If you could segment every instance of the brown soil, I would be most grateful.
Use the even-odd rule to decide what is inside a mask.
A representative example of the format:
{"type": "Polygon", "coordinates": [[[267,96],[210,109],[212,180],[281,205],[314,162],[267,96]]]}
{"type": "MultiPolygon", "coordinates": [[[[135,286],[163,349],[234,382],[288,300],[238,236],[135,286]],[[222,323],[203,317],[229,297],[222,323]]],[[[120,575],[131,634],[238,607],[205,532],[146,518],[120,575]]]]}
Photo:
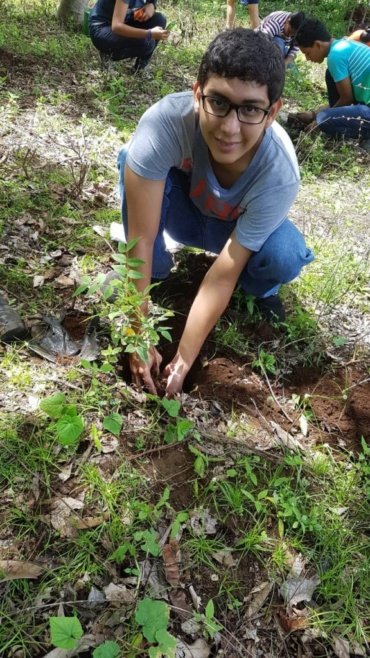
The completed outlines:
{"type": "MultiPolygon", "coordinates": [[[[286,405],[293,395],[308,396],[309,408],[313,415],[311,431],[316,442],[325,442],[349,449],[356,449],[362,436],[369,441],[370,435],[370,388],[369,361],[344,363],[338,366],[328,362],[320,367],[312,365],[293,365],[286,376],[262,375],[251,368],[251,363],[261,344],[267,345],[266,351],[274,354],[274,343],[284,341],[284,329],[277,329],[263,322],[255,323],[251,321],[243,325],[243,329],[250,342],[251,352],[242,356],[233,353],[231,349],[217,347],[211,333],[185,382],[184,390],[199,398],[220,404],[224,412],[238,411],[279,423],[288,432],[301,413],[290,406],[288,413],[286,405]],[[272,402],[272,393],[281,405],[272,402]],[[286,414],[291,418],[292,422],[287,419],[286,414]]],[[[202,279],[213,259],[202,254],[190,254],[184,267],[180,267],[168,280],[159,286],[157,295],[176,311],[172,323],[172,344],[164,344],[161,349],[165,364],[173,357],[183,330],[187,314],[202,279]]]]}

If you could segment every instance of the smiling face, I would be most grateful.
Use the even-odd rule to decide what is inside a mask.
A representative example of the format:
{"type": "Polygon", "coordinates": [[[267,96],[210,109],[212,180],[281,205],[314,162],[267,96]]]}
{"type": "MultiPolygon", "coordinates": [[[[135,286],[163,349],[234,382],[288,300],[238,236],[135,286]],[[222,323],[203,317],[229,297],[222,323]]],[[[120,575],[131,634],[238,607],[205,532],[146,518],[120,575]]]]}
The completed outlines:
{"type": "Polygon", "coordinates": [[[219,170],[223,170],[235,178],[241,174],[251,161],[263,138],[266,129],[276,117],[281,105],[281,100],[275,101],[260,124],[246,124],[240,122],[234,109],[229,112],[226,117],[218,117],[208,113],[204,110],[201,98],[202,94],[215,97],[239,105],[250,105],[267,110],[270,106],[266,84],[262,86],[254,82],[244,81],[237,78],[225,78],[212,74],[207,80],[202,90],[197,82],[194,87],[195,108],[198,113],[201,132],[210,152],[211,158],[219,170]]]}

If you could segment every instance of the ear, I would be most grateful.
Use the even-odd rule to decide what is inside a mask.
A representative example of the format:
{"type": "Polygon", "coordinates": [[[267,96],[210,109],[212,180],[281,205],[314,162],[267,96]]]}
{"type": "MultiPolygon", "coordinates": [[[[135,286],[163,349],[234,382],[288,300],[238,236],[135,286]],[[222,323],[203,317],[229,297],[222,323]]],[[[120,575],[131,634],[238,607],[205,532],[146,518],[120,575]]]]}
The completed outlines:
{"type": "Polygon", "coordinates": [[[281,98],[280,98],[272,104],[269,113],[266,123],[266,127],[269,127],[276,118],[282,106],[282,102],[281,98]]]}
{"type": "Polygon", "coordinates": [[[193,86],[194,107],[194,110],[198,113],[199,109],[201,98],[201,91],[200,86],[198,81],[196,81],[193,86]]]}

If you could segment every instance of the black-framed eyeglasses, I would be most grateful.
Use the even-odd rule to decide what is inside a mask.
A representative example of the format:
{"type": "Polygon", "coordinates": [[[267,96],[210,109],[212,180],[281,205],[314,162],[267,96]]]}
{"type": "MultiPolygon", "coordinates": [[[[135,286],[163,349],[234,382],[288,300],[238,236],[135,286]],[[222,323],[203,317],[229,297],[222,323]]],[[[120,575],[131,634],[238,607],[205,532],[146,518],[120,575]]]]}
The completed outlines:
{"type": "Polygon", "coordinates": [[[229,114],[231,110],[235,110],[237,114],[238,119],[241,123],[254,125],[262,123],[265,117],[269,114],[271,107],[264,109],[247,103],[240,105],[234,104],[221,97],[201,94],[203,108],[207,113],[217,117],[224,118],[229,114]]]}

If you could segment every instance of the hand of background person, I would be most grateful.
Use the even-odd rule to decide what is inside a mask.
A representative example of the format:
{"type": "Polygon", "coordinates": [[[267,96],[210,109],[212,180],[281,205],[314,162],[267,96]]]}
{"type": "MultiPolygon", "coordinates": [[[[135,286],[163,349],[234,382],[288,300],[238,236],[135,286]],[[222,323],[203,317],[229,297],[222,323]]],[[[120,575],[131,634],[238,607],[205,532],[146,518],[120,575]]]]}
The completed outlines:
{"type": "Polygon", "coordinates": [[[136,353],[131,354],[129,360],[133,383],[140,389],[143,387],[150,393],[157,395],[157,382],[159,375],[159,368],[163,357],[158,352],[155,347],[150,347],[149,350],[147,362],[142,361],[136,353]]]}
{"type": "Polygon", "coordinates": [[[182,392],[183,383],[186,376],[189,371],[189,368],[182,358],[177,354],[172,361],[168,364],[164,370],[163,375],[164,378],[167,379],[165,393],[166,397],[172,397],[178,393],[182,392]]]}
{"type": "Polygon", "coordinates": [[[157,26],[153,28],[152,27],[151,31],[153,39],[156,41],[166,40],[169,36],[169,32],[158,26],[157,26]]]}

